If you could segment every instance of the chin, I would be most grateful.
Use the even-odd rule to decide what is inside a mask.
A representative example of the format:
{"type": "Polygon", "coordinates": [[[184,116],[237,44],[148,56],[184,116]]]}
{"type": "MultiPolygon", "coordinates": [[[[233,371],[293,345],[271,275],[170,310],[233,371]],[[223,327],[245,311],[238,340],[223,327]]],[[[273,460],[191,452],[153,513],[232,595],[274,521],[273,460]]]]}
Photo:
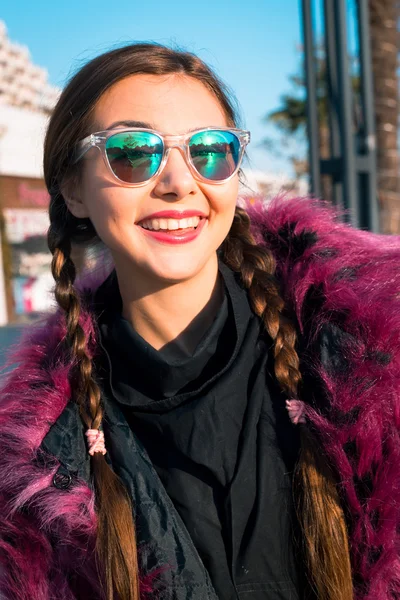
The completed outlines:
{"type": "Polygon", "coordinates": [[[170,265],[165,268],[159,267],[155,269],[148,270],[149,276],[151,271],[152,278],[155,278],[166,283],[177,283],[189,280],[195,278],[199,273],[202,269],[201,266],[196,268],[193,264],[186,265],[170,265]]]}
{"type": "Polygon", "coordinates": [[[163,282],[172,284],[190,280],[195,278],[205,270],[212,272],[217,266],[216,255],[205,257],[204,255],[200,256],[196,255],[198,253],[187,253],[186,255],[180,254],[173,256],[158,256],[156,260],[152,256],[152,260],[142,264],[140,269],[144,277],[149,276],[152,280],[157,279],[163,282]]]}
{"type": "Polygon", "coordinates": [[[158,252],[152,251],[152,252],[131,248],[126,253],[126,247],[124,253],[113,253],[114,263],[119,273],[120,271],[122,277],[129,277],[134,272],[139,284],[139,280],[145,282],[146,280],[154,285],[157,281],[164,284],[175,284],[194,279],[201,273],[207,277],[207,273],[212,277],[218,268],[217,253],[209,250],[206,255],[199,247],[194,251],[187,248],[173,249],[159,248],[158,252]]]}

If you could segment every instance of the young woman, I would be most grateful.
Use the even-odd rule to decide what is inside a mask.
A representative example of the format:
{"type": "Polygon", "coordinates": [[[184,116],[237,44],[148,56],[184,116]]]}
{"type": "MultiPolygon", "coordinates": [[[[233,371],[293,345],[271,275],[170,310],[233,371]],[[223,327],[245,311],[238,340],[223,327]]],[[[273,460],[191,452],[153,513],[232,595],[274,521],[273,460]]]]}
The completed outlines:
{"type": "Polygon", "coordinates": [[[0,406],[0,597],[7,600],[93,599],[284,600],[316,597],[327,600],[388,600],[400,597],[400,380],[400,240],[361,232],[344,225],[331,209],[313,200],[280,200],[246,211],[236,205],[241,162],[250,135],[239,127],[227,90],[206,65],[195,56],[153,44],[137,44],[108,52],[84,66],[65,88],[51,118],[45,143],[44,174],[51,198],[49,239],[58,311],[18,349],[18,365],[3,387],[0,406]],[[86,273],[77,285],[72,252],[100,240],[109,251],[113,264],[106,278],[86,273]]]}

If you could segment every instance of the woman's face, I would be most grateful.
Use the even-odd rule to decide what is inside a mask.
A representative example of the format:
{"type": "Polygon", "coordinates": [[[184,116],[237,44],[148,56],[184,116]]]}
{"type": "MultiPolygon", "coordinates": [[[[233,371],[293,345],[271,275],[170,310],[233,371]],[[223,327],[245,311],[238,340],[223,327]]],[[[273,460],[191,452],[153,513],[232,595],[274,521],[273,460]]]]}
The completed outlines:
{"type": "MultiPolygon", "coordinates": [[[[78,217],[89,217],[101,239],[111,251],[117,270],[136,277],[156,279],[171,283],[186,280],[195,276],[206,267],[216,263],[216,250],[227,235],[233,219],[238,190],[238,176],[220,185],[204,183],[194,178],[179,148],[171,149],[166,166],[158,178],[140,187],[133,188],[118,184],[109,173],[98,149],[92,147],[82,161],[82,177],[75,198],[68,203],[71,211],[78,217]],[[184,243],[170,243],[151,233],[146,227],[158,227],[151,216],[163,211],[190,211],[202,216],[199,232],[194,235],[192,240],[184,243]]],[[[105,130],[116,122],[139,121],[164,134],[182,134],[196,128],[228,126],[226,118],[219,103],[203,84],[189,77],[175,74],[166,76],[140,75],[131,76],[117,83],[102,96],[95,109],[91,132],[105,130]]]]}

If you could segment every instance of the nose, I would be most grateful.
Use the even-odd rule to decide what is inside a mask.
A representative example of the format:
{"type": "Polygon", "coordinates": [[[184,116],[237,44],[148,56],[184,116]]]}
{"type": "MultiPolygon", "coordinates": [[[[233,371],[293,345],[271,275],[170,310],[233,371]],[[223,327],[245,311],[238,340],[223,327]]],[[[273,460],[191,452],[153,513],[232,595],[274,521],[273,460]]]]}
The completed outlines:
{"type": "Polygon", "coordinates": [[[195,193],[197,188],[196,182],[186,162],[185,158],[181,149],[177,148],[171,148],[167,160],[165,167],[157,179],[154,189],[155,194],[162,198],[168,196],[175,201],[181,199],[195,193]]]}

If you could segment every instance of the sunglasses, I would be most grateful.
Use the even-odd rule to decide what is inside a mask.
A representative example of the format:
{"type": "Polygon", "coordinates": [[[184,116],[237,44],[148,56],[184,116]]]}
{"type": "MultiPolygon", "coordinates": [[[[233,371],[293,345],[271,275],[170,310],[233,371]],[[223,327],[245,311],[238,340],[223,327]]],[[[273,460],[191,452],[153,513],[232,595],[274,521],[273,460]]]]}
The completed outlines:
{"type": "Polygon", "coordinates": [[[82,140],[76,146],[74,162],[78,162],[91,147],[97,147],[101,152],[106,165],[117,181],[129,186],[140,186],[148,183],[162,172],[172,148],[179,148],[185,157],[188,166],[194,177],[202,181],[215,184],[225,183],[237,173],[243,158],[245,148],[250,141],[250,132],[234,128],[210,128],[191,131],[181,135],[164,135],[154,130],[141,128],[115,129],[93,133],[82,140]]]}

